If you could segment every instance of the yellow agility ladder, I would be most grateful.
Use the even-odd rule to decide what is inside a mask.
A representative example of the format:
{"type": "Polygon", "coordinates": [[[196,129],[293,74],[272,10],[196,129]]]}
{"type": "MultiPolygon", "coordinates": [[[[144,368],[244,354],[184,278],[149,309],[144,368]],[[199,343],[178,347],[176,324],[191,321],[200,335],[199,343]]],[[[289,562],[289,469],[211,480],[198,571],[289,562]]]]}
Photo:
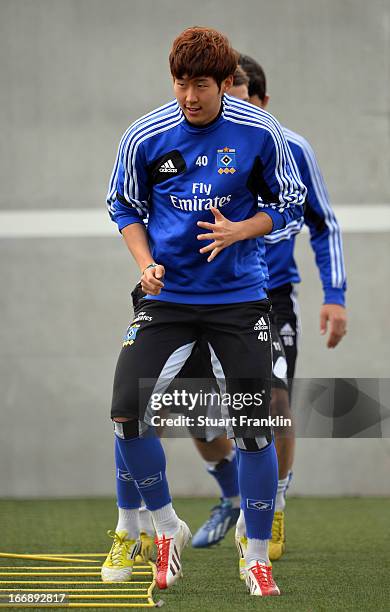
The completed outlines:
{"type": "Polygon", "coordinates": [[[99,553],[53,554],[26,554],[0,553],[0,564],[2,559],[16,559],[15,565],[10,566],[0,565],[0,608],[66,608],[89,608],[154,607],[159,606],[153,600],[153,590],[155,586],[156,569],[152,562],[134,565],[131,581],[118,583],[100,581],[101,559],[107,555],[99,553]]]}

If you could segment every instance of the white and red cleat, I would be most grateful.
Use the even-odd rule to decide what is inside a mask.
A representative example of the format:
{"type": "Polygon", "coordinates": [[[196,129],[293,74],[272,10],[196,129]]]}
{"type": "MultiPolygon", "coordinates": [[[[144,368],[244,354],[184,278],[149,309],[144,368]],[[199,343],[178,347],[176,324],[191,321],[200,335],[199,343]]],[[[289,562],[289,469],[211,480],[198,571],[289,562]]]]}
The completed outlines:
{"type": "Polygon", "coordinates": [[[272,574],[272,566],[264,563],[255,562],[246,567],[246,585],[249,591],[250,595],[259,596],[273,596],[280,595],[280,591],[273,579],[272,574]]]}
{"type": "Polygon", "coordinates": [[[163,534],[160,538],[156,537],[155,542],[157,549],[157,558],[156,563],[157,571],[156,582],[159,589],[165,589],[173,585],[182,575],[182,569],[180,556],[184,548],[192,537],[190,530],[185,522],[179,519],[180,526],[178,530],[173,536],[167,537],[163,534]]]}

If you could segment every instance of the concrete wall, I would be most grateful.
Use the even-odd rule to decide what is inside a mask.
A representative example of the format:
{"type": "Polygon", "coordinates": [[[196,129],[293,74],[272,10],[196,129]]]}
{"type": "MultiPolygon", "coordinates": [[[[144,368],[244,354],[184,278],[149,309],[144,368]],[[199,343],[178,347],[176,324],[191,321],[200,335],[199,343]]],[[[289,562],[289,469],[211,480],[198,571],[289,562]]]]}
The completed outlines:
{"type": "Polygon", "coordinates": [[[0,100],[3,155],[0,170],[0,208],[17,206],[22,208],[98,206],[102,203],[119,138],[131,121],[172,97],[167,58],[172,40],[183,28],[196,24],[206,24],[226,31],[236,48],[256,57],[266,68],[272,102],[270,109],[283,123],[307,136],[316,149],[334,200],[345,203],[389,202],[390,186],[387,176],[390,159],[389,134],[390,62],[390,9],[388,0],[296,0],[248,0],[242,3],[231,0],[199,0],[195,2],[139,0],[0,0],[0,100]]]}
{"type": "MultiPolygon", "coordinates": [[[[389,154],[389,2],[377,1],[320,0],[221,2],[180,3],[173,0],[143,2],[86,0],[0,0],[0,124],[1,130],[0,209],[101,208],[119,137],[130,121],[171,96],[166,57],[173,37],[184,27],[196,23],[209,24],[228,32],[235,46],[261,60],[268,72],[273,111],[284,123],[306,135],[315,147],[334,202],[362,204],[361,214],[370,215],[369,204],[390,201],[389,154]]],[[[92,238],[0,239],[0,496],[96,495],[113,493],[112,464],[112,431],[107,417],[116,357],[129,317],[129,292],[138,275],[119,238],[92,238]]],[[[350,332],[337,351],[327,351],[317,331],[321,294],[306,236],[300,237],[297,253],[304,281],[300,292],[304,331],[298,374],[302,376],[387,377],[389,371],[388,318],[390,295],[388,279],[389,233],[347,234],[344,239],[349,285],[350,332]]],[[[298,443],[294,491],[301,494],[389,494],[389,444],[387,440],[302,440],[298,443]]],[[[173,492],[214,494],[212,479],[204,479],[201,464],[188,440],[166,441],[173,492]]]]}
{"type": "MultiPolygon", "coordinates": [[[[129,293],[137,278],[136,270],[120,239],[115,238],[17,239],[0,239],[1,312],[0,343],[1,399],[0,422],[0,496],[96,495],[113,493],[112,432],[108,417],[113,373],[123,334],[130,316],[129,293]]],[[[378,261],[389,261],[389,234],[362,235],[346,234],[344,239],[347,265],[350,278],[349,305],[349,333],[338,350],[328,351],[318,333],[318,316],[321,294],[307,237],[303,235],[298,242],[297,255],[304,278],[300,291],[304,334],[302,341],[298,372],[301,377],[388,377],[389,345],[385,336],[390,296],[386,267],[378,267],[375,280],[370,273],[378,261]]],[[[390,440],[372,439],[300,439],[298,443],[293,492],[301,494],[389,494],[390,440]]],[[[204,478],[204,471],[190,440],[166,440],[173,492],[184,494],[213,494],[215,487],[211,478],[204,478]]]]}

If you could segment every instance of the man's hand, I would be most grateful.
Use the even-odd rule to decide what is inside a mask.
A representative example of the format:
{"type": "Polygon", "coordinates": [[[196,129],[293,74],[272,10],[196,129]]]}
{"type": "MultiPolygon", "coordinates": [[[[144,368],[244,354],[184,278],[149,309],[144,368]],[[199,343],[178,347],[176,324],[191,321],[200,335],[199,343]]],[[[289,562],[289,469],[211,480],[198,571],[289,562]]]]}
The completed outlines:
{"type": "Polygon", "coordinates": [[[344,307],[337,304],[326,304],[321,307],[320,314],[320,331],[321,335],[325,335],[327,333],[328,323],[329,321],[329,334],[327,342],[327,348],[335,348],[347,332],[346,325],[347,327],[347,319],[346,310],[344,307]]]}
{"type": "Polygon", "coordinates": [[[224,217],[218,208],[209,208],[215,217],[215,224],[201,221],[196,222],[198,226],[212,232],[208,234],[199,234],[197,237],[198,240],[211,240],[212,242],[208,245],[200,249],[200,253],[207,253],[211,251],[207,261],[210,262],[224,249],[234,243],[244,238],[243,233],[243,227],[242,222],[233,222],[224,217]]]}
{"type": "Polygon", "coordinates": [[[156,265],[155,267],[149,267],[145,269],[141,277],[141,286],[144,293],[151,295],[156,295],[160,294],[161,290],[164,286],[162,280],[165,274],[165,270],[164,266],[160,265],[156,265]]]}

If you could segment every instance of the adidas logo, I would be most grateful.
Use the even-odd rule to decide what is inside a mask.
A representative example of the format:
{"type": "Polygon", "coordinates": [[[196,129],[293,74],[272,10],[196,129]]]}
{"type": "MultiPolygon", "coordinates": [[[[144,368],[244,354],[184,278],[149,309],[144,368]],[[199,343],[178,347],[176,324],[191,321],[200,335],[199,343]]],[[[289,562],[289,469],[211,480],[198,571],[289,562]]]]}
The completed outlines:
{"type": "Polygon", "coordinates": [[[292,327],[289,323],[287,323],[280,329],[279,334],[283,336],[295,336],[295,332],[292,327]]]}
{"type": "Polygon", "coordinates": [[[264,317],[261,317],[257,322],[254,327],[254,330],[257,331],[268,330],[268,325],[265,320],[264,317]]]}
{"type": "Polygon", "coordinates": [[[174,165],[171,159],[169,159],[159,168],[159,172],[173,173],[177,173],[178,170],[177,169],[174,165]]]}

